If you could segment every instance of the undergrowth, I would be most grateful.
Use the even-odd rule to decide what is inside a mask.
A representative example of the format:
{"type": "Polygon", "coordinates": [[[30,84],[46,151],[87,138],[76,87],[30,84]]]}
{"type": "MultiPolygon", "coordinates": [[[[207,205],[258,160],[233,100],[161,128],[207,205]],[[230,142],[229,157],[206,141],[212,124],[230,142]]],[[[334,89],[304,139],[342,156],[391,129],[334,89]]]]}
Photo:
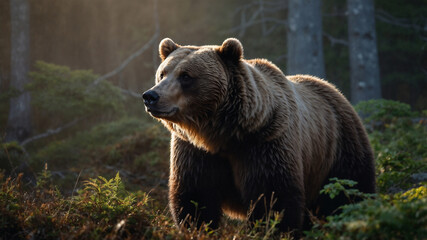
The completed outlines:
{"type": "Polygon", "coordinates": [[[365,199],[360,202],[343,206],[340,213],[326,218],[326,221],[315,221],[314,227],[305,233],[308,239],[409,239],[425,239],[427,236],[427,185],[414,188],[402,193],[390,194],[391,195],[381,194],[376,195],[362,193],[355,189],[347,189],[346,186],[354,186],[352,180],[349,185],[349,180],[345,180],[331,179],[335,182],[323,187],[322,194],[328,194],[332,198],[340,192],[344,192],[347,197],[356,196],[365,199]]]}
{"type": "Polygon", "coordinates": [[[0,239],[195,239],[269,239],[269,237],[277,237],[275,226],[280,221],[277,215],[264,222],[260,221],[251,227],[249,223],[226,220],[223,227],[217,230],[210,229],[208,225],[188,228],[181,226],[177,228],[174,224],[170,216],[166,211],[156,208],[153,202],[146,193],[140,191],[132,192],[126,191],[118,172],[112,179],[107,179],[101,176],[84,181],[83,187],[77,191],[76,195],[64,197],[52,182],[50,173],[46,168],[39,176],[38,186],[29,191],[24,189],[22,179],[23,174],[19,174],[16,178],[5,178],[4,174],[0,174],[0,180],[2,188],[0,192],[0,239]]]}
{"type": "Polygon", "coordinates": [[[49,183],[49,174],[45,169],[36,187],[30,191],[24,190],[22,186],[22,174],[13,179],[10,177],[6,179],[2,175],[2,189],[0,193],[0,234],[2,239],[114,239],[119,238],[124,239],[131,236],[135,238],[143,237],[149,225],[149,213],[147,209],[149,198],[144,192],[126,192],[123,187],[121,179],[118,174],[112,179],[108,180],[101,177],[85,181],[83,189],[79,190],[77,196],[64,197],[55,186],[49,183]]]}
{"type": "Polygon", "coordinates": [[[376,155],[377,185],[378,190],[382,193],[392,193],[418,186],[420,182],[427,182],[427,116],[426,111],[420,113],[411,111],[410,105],[390,100],[369,100],[371,101],[362,102],[356,106],[356,110],[367,116],[364,121],[369,133],[370,141],[376,155]]]}

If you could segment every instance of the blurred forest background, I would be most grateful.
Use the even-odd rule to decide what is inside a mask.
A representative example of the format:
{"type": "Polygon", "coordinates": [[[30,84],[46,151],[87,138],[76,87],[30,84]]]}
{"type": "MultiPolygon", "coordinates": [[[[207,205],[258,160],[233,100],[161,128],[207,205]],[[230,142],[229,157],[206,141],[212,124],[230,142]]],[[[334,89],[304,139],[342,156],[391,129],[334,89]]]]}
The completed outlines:
{"type": "MultiPolygon", "coordinates": [[[[40,61],[68,67],[72,69],[90,69],[94,74],[103,75],[115,69],[128,57],[149,41],[147,49],[117,74],[108,79],[116,86],[140,93],[153,84],[154,73],[159,63],[157,44],[164,37],[170,37],[178,43],[196,45],[221,44],[224,39],[231,36],[240,38],[244,46],[246,58],[266,58],[274,62],[286,73],[303,73],[321,76],[333,83],[351,100],[350,59],[349,54],[354,47],[350,48],[348,19],[352,12],[347,10],[346,1],[336,1],[324,0],[322,5],[314,3],[321,1],[307,1],[307,6],[289,3],[294,10],[288,11],[288,1],[245,1],[241,0],[227,1],[177,1],[161,0],[154,6],[155,1],[129,0],[121,2],[110,0],[95,0],[91,1],[77,0],[69,1],[55,0],[23,1],[1,1],[0,6],[0,47],[0,89],[2,94],[0,127],[3,131],[6,127],[9,108],[9,101],[5,93],[14,88],[11,67],[12,42],[11,3],[27,2],[28,8],[26,26],[18,26],[14,28],[27,28],[26,58],[28,67],[20,66],[23,70],[36,71],[36,62],[40,61]],[[310,65],[309,59],[319,58],[316,70],[306,69],[301,65],[310,65]],[[314,34],[315,42],[297,46],[290,41],[301,42],[310,37],[314,34]],[[301,29],[310,33],[301,36],[301,29]],[[291,39],[290,36],[299,35],[299,39],[291,39]],[[297,60],[302,62],[299,66],[294,64],[297,60]],[[303,26],[309,22],[314,26],[303,26]],[[302,18],[298,19],[298,15],[303,13],[302,18]]],[[[392,99],[410,104],[416,111],[427,108],[427,34],[425,13],[427,9],[426,0],[397,1],[376,0],[375,11],[371,13],[375,19],[369,22],[360,21],[360,25],[372,25],[374,46],[365,51],[379,56],[374,71],[379,73],[380,93],[376,98],[392,99]]],[[[33,112],[36,126],[39,118],[36,107],[33,112]]],[[[364,54],[363,49],[356,49],[357,53],[364,54]]],[[[363,18],[361,12],[357,18],[363,18]]]]}
{"type": "Polygon", "coordinates": [[[381,194],[370,207],[356,205],[367,225],[353,225],[353,230],[343,228],[345,221],[360,221],[358,217],[345,212],[341,219],[330,219],[328,223],[322,222],[308,235],[330,237],[363,232],[374,239],[383,234],[426,234],[426,204],[427,156],[427,134],[425,121],[427,105],[427,0],[350,0],[344,1],[322,0],[216,0],[128,0],[124,1],[108,0],[0,0],[0,140],[0,176],[4,186],[0,201],[2,239],[36,236],[71,237],[63,234],[73,232],[72,237],[92,239],[110,237],[191,237],[203,235],[221,238],[233,232],[242,232],[241,237],[255,238],[271,234],[271,224],[262,225],[257,232],[241,229],[236,222],[229,221],[222,232],[175,232],[170,217],[163,209],[166,205],[169,149],[169,134],[162,126],[145,114],[140,94],[154,84],[154,75],[159,63],[158,44],[165,36],[182,45],[219,45],[228,37],[239,37],[245,49],[245,58],[267,58],[288,74],[310,74],[322,77],[335,84],[363,115],[376,153],[378,185],[381,194]],[[366,216],[373,221],[389,212],[405,218],[385,225],[399,232],[368,227],[380,224],[367,221],[366,216]],[[74,218],[48,218],[50,212],[58,212],[61,204],[68,206],[68,213],[75,213],[74,218]],[[30,212],[21,202],[38,206],[47,202],[59,203],[45,206],[45,212],[30,212]],[[77,218],[87,207],[95,214],[83,220],[77,218]],[[125,233],[114,230],[124,218],[127,222],[125,233]],[[154,201],[147,207],[146,191],[154,201]],[[132,226],[145,230],[138,233],[131,232],[132,226]],[[59,187],[59,192],[72,198],[58,196],[54,186],[59,187]],[[90,224],[81,231],[76,231],[82,223],[90,224]],[[126,190],[134,198],[128,199],[122,193],[126,190]],[[102,197],[92,199],[88,196],[95,193],[102,197]],[[408,195],[416,202],[403,201],[408,195]],[[112,207],[105,211],[102,203],[112,207]],[[95,178],[101,175],[112,179],[95,178]],[[27,220],[29,214],[35,219],[27,220]]]}

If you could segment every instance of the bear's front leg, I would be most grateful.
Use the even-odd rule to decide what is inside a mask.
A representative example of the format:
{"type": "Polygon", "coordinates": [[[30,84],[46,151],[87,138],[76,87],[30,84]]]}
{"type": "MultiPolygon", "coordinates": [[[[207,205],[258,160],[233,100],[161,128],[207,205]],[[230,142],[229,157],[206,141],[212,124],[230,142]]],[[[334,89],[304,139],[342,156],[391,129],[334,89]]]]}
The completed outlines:
{"type": "Polygon", "coordinates": [[[278,142],[273,141],[264,143],[260,146],[254,146],[249,148],[250,150],[240,160],[241,163],[239,169],[244,172],[240,174],[243,178],[242,180],[243,184],[241,189],[244,200],[247,205],[251,205],[250,220],[253,221],[262,219],[268,221],[267,216],[273,217],[269,212],[271,211],[283,213],[283,216],[279,225],[279,231],[284,232],[295,230],[300,230],[303,224],[305,209],[305,198],[302,167],[300,160],[292,151],[284,151],[285,148],[278,142]]]}
{"type": "Polygon", "coordinates": [[[225,181],[230,178],[231,172],[225,160],[197,148],[190,143],[183,140],[175,136],[172,136],[171,156],[169,186],[169,203],[171,212],[176,224],[183,224],[188,227],[194,224],[198,227],[203,223],[208,224],[212,228],[217,228],[222,213],[221,206],[222,196],[220,187],[224,187],[225,181]]]}

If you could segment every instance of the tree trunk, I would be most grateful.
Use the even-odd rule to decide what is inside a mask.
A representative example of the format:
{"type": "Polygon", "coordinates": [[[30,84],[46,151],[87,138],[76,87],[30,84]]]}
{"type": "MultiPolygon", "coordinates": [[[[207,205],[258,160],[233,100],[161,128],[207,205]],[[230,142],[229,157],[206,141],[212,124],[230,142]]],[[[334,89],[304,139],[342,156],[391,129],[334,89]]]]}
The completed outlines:
{"type": "Polygon", "coordinates": [[[353,105],[363,100],[376,99],[381,98],[381,87],[379,71],[378,55],[376,41],[374,6],[373,0],[347,0],[348,20],[348,31],[349,45],[350,67],[351,93],[351,98],[353,105]]]}
{"type": "Polygon", "coordinates": [[[22,141],[30,135],[31,131],[31,118],[30,95],[28,92],[24,92],[24,87],[29,81],[28,75],[29,67],[29,0],[10,0],[11,22],[11,74],[10,87],[22,92],[19,96],[15,97],[10,100],[10,109],[8,117],[6,141],[22,141]]]}
{"type": "Polygon", "coordinates": [[[320,77],[325,77],[325,72],[323,52],[322,29],[322,5],[321,0],[288,0],[288,25],[289,23],[287,34],[287,74],[308,74],[320,77]]]}

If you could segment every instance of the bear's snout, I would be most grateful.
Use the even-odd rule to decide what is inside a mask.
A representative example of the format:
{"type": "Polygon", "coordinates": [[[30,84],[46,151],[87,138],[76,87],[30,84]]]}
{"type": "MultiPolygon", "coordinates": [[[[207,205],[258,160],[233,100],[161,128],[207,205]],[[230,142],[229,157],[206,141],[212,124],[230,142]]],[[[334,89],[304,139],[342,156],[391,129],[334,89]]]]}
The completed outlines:
{"type": "MultiPolygon", "coordinates": [[[[146,107],[146,111],[156,118],[170,119],[172,117],[177,113],[179,109],[175,106],[171,106],[165,103],[168,101],[164,101],[163,103],[159,103],[160,97],[160,96],[157,91],[151,90],[147,90],[149,91],[144,92],[142,96],[144,103],[146,107]]],[[[168,98],[162,98],[163,100],[168,98]]]]}
{"type": "Polygon", "coordinates": [[[142,96],[142,97],[144,100],[144,104],[148,107],[155,105],[158,101],[160,97],[154,90],[149,90],[145,92],[144,92],[142,96]]]}

